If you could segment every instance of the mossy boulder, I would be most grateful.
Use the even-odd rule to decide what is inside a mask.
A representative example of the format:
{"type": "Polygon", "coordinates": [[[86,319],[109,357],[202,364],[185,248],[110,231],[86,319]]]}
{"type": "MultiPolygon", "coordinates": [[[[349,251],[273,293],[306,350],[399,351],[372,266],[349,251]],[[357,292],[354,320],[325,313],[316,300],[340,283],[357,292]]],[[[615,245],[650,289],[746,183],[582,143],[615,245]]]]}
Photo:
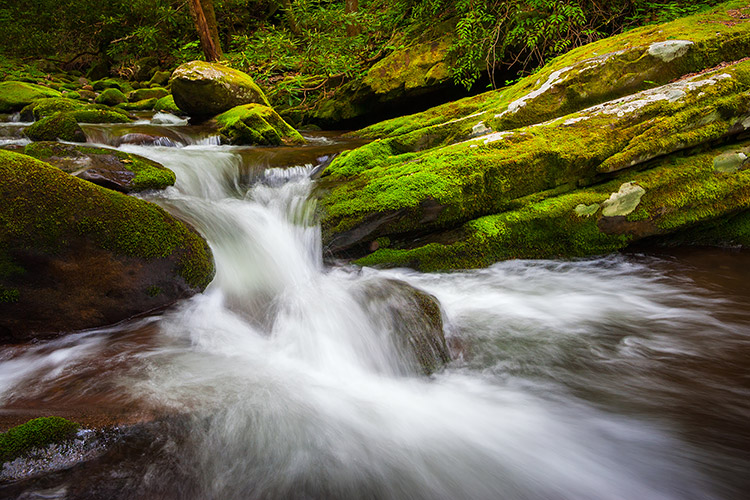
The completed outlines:
{"type": "Polygon", "coordinates": [[[18,111],[29,104],[38,99],[54,97],[61,97],[60,92],[40,85],[29,83],[14,81],[0,82],[0,113],[10,113],[18,111]]]}
{"type": "Polygon", "coordinates": [[[126,193],[155,189],[163,189],[174,184],[176,180],[175,173],[158,163],[140,156],[112,149],[70,145],[53,142],[35,142],[25,147],[24,153],[45,162],[77,177],[107,188],[126,193]]]}
{"type": "Polygon", "coordinates": [[[29,421],[23,424],[14,427],[5,432],[0,434],[0,462],[7,462],[36,448],[42,448],[74,437],[80,426],[76,423],[60,417],[41,417],[29,421]]]}
{"type": "Polygon", "coordinates": [[[120,110],[113,109],[103,105],[95,105],[66,98],[46,98],[37,100],[23,108],[20,113],[20,117],[22,121],[35,121],[52,115],[59,112],[74,112],[74,116],[79,123],[124,123],[130,121],[131,119],[128,113],[120,110]]]}
{"type": "Polygon", "coordinates": [[[292,127],[285,122],[272,108],[259,104],[248,104],[237,106],[219,115],[215,118],[220,128],[220,133],[224,142],[241,145],[267,145],[300,144],[305,142],[301,135],[292,127]]]}
{"type": "Polygon", "coordinates": [[[171,87],[176,105],[191,117],[208,118],[240,105],[255,103],[271,106],[266,97],[250,76],[242,72],[217,63],[211,63],[199,61],[193,61],[179,66],[171,75],[171,87]]]}
{"type": "Polygon", "coordinates": [[[127,96],[128,101],[132,103],[134,102],[141,101],[148,99],[159,99],[169,95],[169,91],[163,88],[157,88],[144,88],[132,91],[127,96]]]}
{"type": "Polygon", "coordinates": [[[72,113],[59,113],[59,112],[35,122],[24,130],[24,135],[34,141],[50,141],[61,140],[75,142],[85,142],[86,138],[85,134],[79,125],[72,113]]]}
{"type": "MultiPolygon", "coordinates": [[[[645,202],[651,195],[638,192],[641,183],[623,188],[631,169],[650,165],[651,161],[694,148],[737,137],[750,129],[750,61],[745,60],[639,92],[540,123],[494,133],[476,114],[466,121],[476,133],[445,146],[446,135],[439,136],[437,148],[418,130],[371,143],[337,158],[327,169],[324,184],[329,190],[322,201],[326,215],[323,221],[324,235],[328,249],[362,255],[372,251],[374,240],[387,236],[396,247],[380,250],[362,262],[402,262],[399,251],[418,252],[409,242],[417,238],[425,248],[442,248],[477,232],[469,223],[478,219],[482,229],[489,227],[483,217],[524,221],[531,234],[516,233],[511,249],[486,251],[484,261],[469,251],[472,246],[461,247],[467,258],[455,253],[440,265],[486,265],[488,261],[515,256],[539,257],[591,254],[619,248],[638,238],[667,233],[743,210],[743,185],[734,178],[712,177],[712,190],[723,189],[726,203],[699,220],[672,218],[661,218],[658,232],[640,227],[626,233],[611,228],[635,201],[632,194],[639,193],[645,202]],[[548,213],[538,221],[529,205],[566,194],[572,198],[555,198],[554,209],[560,208],[560,199],[577,199],[569,213],[595,214],[593,203],[603,204],[604,229],[594,226],[593,243],[548,213]],[[600,200],[576,188],[602,183],[616,176],[617,189],[607,185],[608,195],[600,200]],[[585,240],[578,249],[562,248],[555,243],[565,240],[552,228],[570,231],[570,237],[585,240]]],[[[658,209],[667,213],[679,206],[673,197],[658,209]]],[[[493,240],[502,229],[489,229],[483,241],[493,240]]],[[[417,264],[426,268],[440,267],[436,257],[430,266],[422,263],[417,264]]],[[[685,203],[700,202],[689,194],[685,203]]],[[[671,186],[678,192],[686,186],[671,186]]]]}
{"type": "Polygon", "coordinates": [[[153,75],[148,82],[149,86],[155,84],[162,87],[168,84],[172,72],[166,71],[156,71],[153,75]]]}
{"type": "Polygon", "coordinates": [[[123,92],[115,88],[108,88],[101,92],[101,93],[95,100],[96,104],[101,104],[109,106],[113,106],[129,101],[123,92]]]}
{"type": "Polygon", "coordinates": [[[166,112],[171,113],[177,115],[181,115],[185,113],[176,106],[173,95],[169,95],[157,100],[157,101],[154,105],[153,110],[157,112],[166,112]]]}
{"type": "Polygon", "coordinates": [[[0,339],[6,343],[111,324],[148,311],[156,310],[204,289],[213,278],[214,268],[210,250],[206,242],[189,227],[154,204],[101,187],[69,175],[59,169],[26,155],[0,150],[0,226],[0,289],[5,291],[6,300],[0,303],[0,339]]]}
{"type": "Polygon", "coordinates": [[[128,83],[123,80],[115,78],[105,78],[92,83],[92,88],[94,91],[101,92],[107,89],[111,88],[116,89],[125,94],[133,90],[132,86],[128,83]]]}
{"type": "Polygon", "coordinates": [[[149,98],[134,102],[121,103],[117,105],[117,108],[129,111],[145,111],[152,110],[158,101],[158,98],[149,98]]]}
{"type": "Polygon", "coordinates": [[[439,40],[414,44],[404,49],[396,50],[370,68],[363,80],[363,84],[368,86],[377,94],[389,95],[392,99],[408,92],[413,95],[415,91],[427,91],[430,87],[451,81],[451,73],[448,54],[451,44],[451,39],[447,37],[439,40]]]}

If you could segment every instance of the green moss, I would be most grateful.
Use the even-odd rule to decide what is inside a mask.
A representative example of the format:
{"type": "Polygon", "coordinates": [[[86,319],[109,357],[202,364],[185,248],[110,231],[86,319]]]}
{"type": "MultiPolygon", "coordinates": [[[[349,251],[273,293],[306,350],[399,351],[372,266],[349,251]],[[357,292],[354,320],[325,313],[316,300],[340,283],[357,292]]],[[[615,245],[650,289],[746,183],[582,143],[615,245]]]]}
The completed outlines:
{"type": "MultiPolygon", "coordinates": [[[[532,193],[557,188],[572,190],[577,183],[587,183],[602,173],[620,170],[681,149],[721,139],[731,132],[738,118],[732,115],[744,106],[750,83],[744,76],[750,61],[745,61],[712,73],[705,74],[690,82],[690,87],[677,82],[672,90],[682,92],[677,100],[660,99],[628,112],[619,113],[617,103],[575,114],[557,120],[430,150],[418,154],[400,152],[410,148],[400,137],[376,141],[337,158],[326,171],[331,188],[321,202],[325,211],[324,230],[327,237],[350,230],[377,214],[381,216],[398,213],[399,217],[390,217],[371,235],[375,237],[404,232],[450,227],[479,216],[510,209],[517,199],[532,193]],[[426,220],[423,205],[428,200],[443,207],[438,216],[426,220]],[[714,83],[699,86],[701,80],[714,83]]],[[[630,101],[641,103],[644,96],[634,95],[630,101]]]]}
{"type": "Polygon", "coordinates": [[[7,289],[1,286],[0,287],[0,303],[14,303],[19,301],[20,295],[19,291],[16,289],[7,289]]]}
{"type": "Polygon", "coordinates": [[[158,101],[158,99],[154,98],[145,99],[135,102],[133,102],[118,104],[117,107],[125,110],[134,111],[143,111],[152,110],[158,101]]]}
{"type": "Polygon", "coordinates": [[[451,43],[451,39],[444,39],[439,41],[419,43],[404,49],[395,51],[374,65],[363,79],[363,84],[370,86],[377,94],[400,93],[405,90],[428,86],[448,80],[450,76],[450,69],[447,63],[448,53],[451,43]]]}
{"type": "Polygon", "coordinates": [[[166,112],[178,115],[182,114],[182,112],[175,103],[172,95],[169,95],[158,100],[154,105],[153,110],[157,112],[166,112]]]}
{"type": "Polygon", "coordinates": [[[48,160],[53,157],[62,158],[79,158],[85,156],[91,157],[102,156],[107,164],[113,163],[106,158],[114,158],[119,164],[122,169],[133,172],[135,176],[131,182],[132,191],[141,191],[149,189],[163,189],[174,184],[176,180],[175,173],[158,163],[141,156],[113,149],[66,145],[53,142],[35,142],[25,146],[24,153],[40,160],[48,160]]]}
{"type": "Polygon", "coordinates": [[[114,78],[106,78],[93,82],[93,87],[95,91],[99,92],[103,91],[107,89],[116,89],[124,94],[133,90],[132,86],[123,80],[114,78]]]}
{"type": "MultiPolygon", "coordinates": [[[[415,248],[394,247],[380,249],[356,262],[361,265],[411,266],[426,271],[487,266],[496,261],[517,258],[581,257],[606,253],[626,247],[630,242],[647,237],[658,237],[667,242],[689,242],[701,244],[750,244],[750,168],[731,174],[716,173],[712,161],[718,152],[710,151],[689,156],[672,155],[653,164],[652,168],[639,172],[624,172],[616,179],[600,185],[561,194],[552,191],[536,194],[517,200],[518,208],[472,220],[463,225],[454,241],[447,243],[431,243],[415,248]],[[625,182],[634,182],[645,189],[637,211],[627,218],[581,217],[576,207],[600,205],[625,182]]],[[[724,147],[720,152],[739,150],[750,145],[747,141],[743,144],[724,147]]]]}
{"type": "Polygon", "coordinates": [[[127,102],[127,98],[123,92],[115,88],[108,88],[101,93],[94,101],[98,104],[102,104],[110,106],[114,106],[122,103],[127,102]]]}
{"type": "Polygon", "coordinates": [[[171,84],[172,92],[177,106],[192,116],[210,117],[239,105],[251,103],[257,103],[270,106],[266,96],[249,75],[242,72],[217,63],[211,63],[200,61],[193,61],[180,66],[172,73],[171,84]]]}
{"type": "Polygon", "coordinates": [[[0,198],[10,201],[0,206],[0,261],[12,261],[8,253],[11,246],[33,249],[37,251],[54,253],[64,247],[68,238],[82,236],[100,247],[118,254],[138,257],[146,259],[176,257],[179,275],[192,287],[203,289],[213,278],[213,264],[208,246],[197,234],[156,205],[103,188],[70,176],[59,170],[28,156],[0,150],[0,198]],[[77,203],[69,202],[74,195],[77,203]]]}
{"type": "Polygon", "coordinates": [[[224,140],[231,144],[249,144],[266,145],[297,144],[304,143],[302,136],[292,127],[283,120],[272,108],[258,104],[247,104],[241,106],[237,106],[219,115],[215,118],[220,127],[220,132],[224,140]]]}
{"type": "Polygon", "coordinates": [[[161,288],[157,286],[150,286],[146,291],[147,295],[150,297],[155,297],[161,294],[162,292],[161,288]]]}
{"type": "Polygon", "coordinates": [[[125,111],[113,109],[102,105],[95,105],[64,98],[47,98],[34,101],[33,103],[23,108],[21,112],[21,120],[28,121],[40,120],[59,112],[71,113],[77,122],[82,123],[124,123],[132,121],[125,111]]]}
{"type": "Polygon", "coordinates": [[[73,100],[77,100],[81,99],[81,95],[79,92],[75,91],[71,91],[64,94],[63,97],[73,100]]]}
{"type": "Polygon", "coordinates": [[[29,421],[24,424],[11,428],[6,432],[0,434],[0,461],[7,462],[36,448],[40,448],[72,438],[80,427],[77,423],[58,417],[41,417],[29,421]]]}
{"type": "Polygon", "coordinates": [[[60,93],[47,87],[42,86],[29,83],[14,81],[0,82],[0,113],[10,113],[19,111],[24,107],[37,99],[55,97],[61,97],[60,93]]]}
{"type": "Polygon", "coordinates": [[[71,113],[56,113],[32,124],[24,130],[24,134],[30,139],[36,141],[51,141],[60,140],[78,142],[85,142],[86,138],[84,133],[71,113]]]}
{"type": "Polygon", "coordinates": [[[169,95],[169,91],[163,88],[155,87],[157,88],[146,88],[135,90],[131,92],[127,95],[128,101],[132,102],[136,102],[145,100],[150,99],[160,99],[169,95]]]}

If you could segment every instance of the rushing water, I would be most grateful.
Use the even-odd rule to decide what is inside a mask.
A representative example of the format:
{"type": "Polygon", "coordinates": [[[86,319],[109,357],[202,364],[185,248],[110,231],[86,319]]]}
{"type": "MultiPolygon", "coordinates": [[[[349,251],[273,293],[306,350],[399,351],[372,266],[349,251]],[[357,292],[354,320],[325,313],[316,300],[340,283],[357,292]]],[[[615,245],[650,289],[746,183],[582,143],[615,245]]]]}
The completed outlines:
{"type": "MultiPolygon", "coordinates": [[[[190,484],[173,485],[173,498],[502,499],[740,499],[750,490],[750,317],[746,312],[747,253],[704,252],[717,266],[691,263],[699,251],[683,256],[615,256],[577,261],[510,261],[481,270],[426,275],[407,270],[380,271],[325,263],[312,200],[310,172],[337,146],[324,139],[300,150],[225,147],[172,123],[165,134],[184,138],[179,147],[124,145],[120,148],[152,158],[176,171],[176,187],[144,196],[192,223],[208,240],[214,252],[218,275],[207,291],[161,315],[102,330],[72,334],[55,341],[5,350],[0,356],[0,399],[5,409],[66,407],[84,414],[95,406],[129,408],[140,416],[187,415],[188,429],[173,455],[176,465],[189,470],[190,484]],[[442,306],[446,332],[455,360],[430,378],[419,374],[413,361],[394,344],[389,310],[368,299],[367,289],[401,280],[437,296],[442,306]]],[[[111,142],[111,131],[91,129],[99,142],[111,142]]]]}

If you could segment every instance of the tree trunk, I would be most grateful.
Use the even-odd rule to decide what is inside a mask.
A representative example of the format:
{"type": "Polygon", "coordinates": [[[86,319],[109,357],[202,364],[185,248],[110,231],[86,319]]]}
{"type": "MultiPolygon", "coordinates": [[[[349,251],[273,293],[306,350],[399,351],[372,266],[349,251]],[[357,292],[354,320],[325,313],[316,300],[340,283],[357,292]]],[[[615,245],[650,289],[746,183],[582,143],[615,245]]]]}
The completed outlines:
{"type": "Polygon", "coordinates": [[[219,61],[222,57],[222,53],[218,36],[218,29],[216,22],[213,6],[213,0],[189,0],[190,10],[192,14],[206,60],[210,62],[219,61]]]}
{"type": "MultiPolygon", "coordinates": [[[[345,0],[345,14],[352,14],[358,12],[358,0],[345,0]]],[[[361,27],[355,22],[351,21],[346,26],[348,36],[355,36],[359,35],[361,31],[361,27]]]]}

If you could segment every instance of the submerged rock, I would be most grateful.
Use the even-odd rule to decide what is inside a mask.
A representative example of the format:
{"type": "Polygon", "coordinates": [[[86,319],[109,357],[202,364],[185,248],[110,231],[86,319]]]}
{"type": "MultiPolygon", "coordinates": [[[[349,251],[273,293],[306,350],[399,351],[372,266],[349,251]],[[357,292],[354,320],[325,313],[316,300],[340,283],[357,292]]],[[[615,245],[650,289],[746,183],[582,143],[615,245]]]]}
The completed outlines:
{"type": "Polygon", "coordinates": [[[245,145],[267,145],[300,144],[305,142],[301,135],[281,118],[272,108],[259,104],[248,104],[237,106],[219,115],[215,118],[220,128],[220,133],[224,141],[230,144],[245,145]]]}
{"type": "Polygon", "coordinates": [[[383,330],[392,334],[394,343],[401,351],[406,362],[416,371],[429,375],[440,369],[451,360],[446,342],[440,305],[435,297],[403,281],[392,279],[371,279],[363,282],[363,287],[360,292],[363,297],[363,303],[367,305],[375,323],[382,323],[383,330]]]}
{"type": "Polygon", "coordinates": [[[112,149],[70,145],[53,142],[36,142],[26,146],[24,153],[47,163],[75,176],[101,186],[125,193],[135,192],[152,189],[163,189],[174,184],[176,180],[175,173],[158,163],[140,156],[112,149]]]}
{"type": "Polygon", "coordinates": [[[203,290],[213,278],[214,268],[210,250],[206,242],[189,227],[153,204],[109,190],[71,176],[54,167],[25,155],[0,150],[0,199],[6,200],[0,206],[0,341],[11,342],[111,324],[165,306],[203,290]]]}
{"type": "Polygon", "coordinates": [[[180,66],[172,73],[171,82],[172,93],[176,104],[180,109],[192,117],[207,118],[217,115],[237,106],[254,103],[270,106],[266,97],[250,76],[242,72],[217,63],[211,63],[199,61],[193,61],[180,66]]]}
{"type": "Polygon", "coordinates": [[[54,97],[61,97],[60,92],[43,86],[30,83],[11,81],[0,82],[0,113],[12,113],[20,110],[27,105],[38,99],[54,97]]]}

